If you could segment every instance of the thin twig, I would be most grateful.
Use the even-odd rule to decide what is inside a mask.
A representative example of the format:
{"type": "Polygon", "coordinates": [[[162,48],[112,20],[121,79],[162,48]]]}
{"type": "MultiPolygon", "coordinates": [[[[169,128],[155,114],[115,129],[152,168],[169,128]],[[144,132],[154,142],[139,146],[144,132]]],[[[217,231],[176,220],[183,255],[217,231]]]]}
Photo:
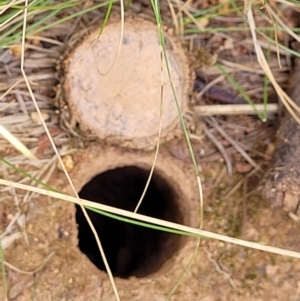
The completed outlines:
{"type": "MultiPolygon", "coordinates": [[[[72,191],[78,200],[79,198],[78,194],[71,179],[69,174],[67,171],[55,144],[53,140],[49,130],[42,116],[41,112],[34,95],[27,76],[24,67],[24,55],[25,51],[24,48],[26,31],[28,0],[26,0],[24,8],[24,16],[22,38],[22,42],[21,65],[21,71],[31,97],[42,124],[50,141],[52,147],[71,187],[72,191]]],[[[92,231],[94,236],[101,255],[111,283],[117,301],[121,301],[120,300],[119,296],[111,270],[108,263],[101,243],[96,230],[93,225],[93,224],[82,203],[79,200],[79,203],[85,217],[92,231]]],[[[121,0],[121,10],[123,7],[123,1],[121,0]]]]}
{"type": "Polygon", "coordinates": [[[39,267],[32,271],[25,271],[18,268],[14,266],[6,261],[4,261],[4,265],[14,271],[20,273],[18,274],[29,275],[33,275],[43,269],[45,266],[49,261],[55,254],[55,252],[53,251],[45,258],[43,262],[39,267]]]}
{"type": "MultiPolygon", "coordinates": [[[[242,185],[244,181],[244,178],[238,182],[222,199],[225,200],[227,199],[239,189],[242,185]]],[[[258,169],[254,169],[245,176],[248,178],[254,174],[258,171],[258,169]]]]}
{"type": "Polygon", "coordinates": [[[229,115],[257,115],[257,112],[265,112],[269,114],[274,114],[278,112],[278,105],[273,103],[269,103],[271,104],[255,104],[255,111],[253,106],[248,104],[237,104],[229,105],[231,104],[221,105],[212,105],[194,106],[193,108],[194,110],[196,115],[201,116],[205,116],[224,115],[228,116],[229,115]]]}
{"type": "Polygon", "coordinates": [[[218,83],[224,80],[225,76],[223,75],[222,75],[218,76],[218,77],[207,84],[205,86],[197,95],[196,98],[199,100],[205,93],[206,92],[212,87],[218,83]]]}
{"type": "Polygon", "coordinates": [[[228,135],[213,117],[207,117],[209,118],[205,118],[205,121],[215,128],[228,142],[230,142],[233,147],[241,154],[244,159],[256,169],[259,169],[259,167],[245,151],[228,135]]]}
{"type": "Polygon", "coordinates": [[[232,288],[236,289],[234,290],[238,290],[238,289],[230,275],[222,270],[221,269],[218,263],[212,258],[212,254],[205,248],[204,249],[207,255],[208,260],[210,261],[215,268],[217,272],[223,276],[228,281],[232,288]]]}
{"type": "Polygon", "coordinates": [[[243,182],[242,197],[242,217],[241,236],[243,237],[244,233],[245,235],[245,231],[247,224],[247,195],[246,197],[247,191],[248,177],[245,177],[243,182]]]}
{"type": "Polygon", "coordinates": [[[200,236],[212,239],[214,239],[246,247],[271,253],[300,259],[300,252],[292,251],[254,242],[239,239],[211,232],[197,228],[190,227],[167,221],[147,216],[117,208],[93,202],[83,199],[81,199],[60,193],[31,186],[0,179],[0,185],[8,186],[24,190],[28,190],[34,192],[53,198],[62,200],[80,205],[81,204],[85,206],[98,209],[105,212],[110,213],[128,218],[163,227],[180,231],[182,231],[182,235],[186,235],[199,237],[200,236]]]}
{"type": "Polygon", "coordinates": [[[230,159],[224,147],[223,146],[213,134],[210,130],[209,131],[205,125],[204,130],[204,132],[209,139],[210,139],[220,152],[222,155],[226,163],[227,168],[227,172],[231,177],[232,173],[232,164],[230,159]]]}

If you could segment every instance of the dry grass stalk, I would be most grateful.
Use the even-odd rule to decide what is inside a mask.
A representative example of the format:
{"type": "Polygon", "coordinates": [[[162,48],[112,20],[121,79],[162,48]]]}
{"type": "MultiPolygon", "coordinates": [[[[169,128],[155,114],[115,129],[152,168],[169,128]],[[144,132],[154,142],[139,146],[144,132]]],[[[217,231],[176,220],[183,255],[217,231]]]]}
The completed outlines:
{"type": "Polygon", "coordinates": [[[235,104],[233,105],[210,105],[196,106],[194,107],[195,113],[196,115],[200,116],[204,116],[227,115],[256,115],[258,111],[259,112],[266,112],[269,114],[276,114],[278,111],[278,105],[276,104],[255,104],[255,111],[252,105],[244,104],[235,104]]]}

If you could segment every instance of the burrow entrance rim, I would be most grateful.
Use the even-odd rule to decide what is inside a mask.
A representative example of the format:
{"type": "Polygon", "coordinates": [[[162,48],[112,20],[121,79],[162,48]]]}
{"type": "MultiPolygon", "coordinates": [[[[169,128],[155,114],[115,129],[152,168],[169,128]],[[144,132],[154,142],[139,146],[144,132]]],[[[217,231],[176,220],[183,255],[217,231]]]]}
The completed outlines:
{"type": "MultiPolygon", "coordinates": [[[[163,232],[156,230],[134,225],[107,217],[89,210],[89,215],[96,229],[111,269],[114,276],[123,278],[127,278],[131,276],[144,277],[159,270],[161,266],[179,250],[181,241],[181,237],[177,235],[163,232]]],[[[130,165],[107,170],[98,174],[85,184],[79,193],[79,197],[123,209],[133,211],[142,193],[148,178],[150,170],[146,168],[130,165]]],[[[149,186],[138,213],[178,223],[183,223],[183,218],[182,213],[179,207],[179,196],[175,191],[173,186],[166,178],[156,171],[153,175],[149,186]]],[[[78,245],[80,250],[89,258],[91,262],[101,270],[105,272],[105,267],[93,234],[88,225],[80,207],[76,205],[76,221],[78,225],[78,245]]]]}

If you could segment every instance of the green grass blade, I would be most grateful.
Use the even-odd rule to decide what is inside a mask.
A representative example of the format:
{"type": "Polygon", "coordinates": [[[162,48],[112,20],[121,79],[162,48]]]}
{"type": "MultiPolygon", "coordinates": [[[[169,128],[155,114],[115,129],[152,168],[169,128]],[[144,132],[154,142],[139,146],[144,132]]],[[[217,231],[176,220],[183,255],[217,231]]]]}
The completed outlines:
{"type": "Polygon", "coordinates": [[[252,107],[256,113],[259,118],[264,122],[266,121],[265,116],[265,114],[260,113],[256,108],[254,103],[253,102],[242,87],[240,86],[238,82],[234,80],[227,71],[223,68],[221,64],[217,63],[216,62],[216,66],[220,69],[222,73],[232,85],[243,97],[252,107]]]}
{"type": "Polygon", "coordinates": [[[1,237],[0,238],[0,253],[1,269],[3,285],[4,300],[9,300],[7,299],[8,297],[7,283],[6,278],[6,273],[4,261],[4,256],[2,244],[1,237]]]}
{"type": "Polygon", "coordinates": [[[24,176],[32,180],[38,184],[42,186],[46,189],[52,191],[58,192],[57,190],[48,185],[44,183],[38,179],[32,176],[28,173],[22,169],[11,163],[2,157],[0,157],[0,161],[4,162],[6,164],[13,169],[24,176]]]}
{"type": "Polygon", "coordinates": [[[161,231],[173,234],[188,236],[199,237],[198,235],[194,234],[169,228],[155,225],[135,220],[128,218],[126,218],[113,214],[94,208],[86,206],[84,207],[89,210],[97,213],[101,215],[109,217],[113,219],[128,223],[143,227],[161,231]]]}

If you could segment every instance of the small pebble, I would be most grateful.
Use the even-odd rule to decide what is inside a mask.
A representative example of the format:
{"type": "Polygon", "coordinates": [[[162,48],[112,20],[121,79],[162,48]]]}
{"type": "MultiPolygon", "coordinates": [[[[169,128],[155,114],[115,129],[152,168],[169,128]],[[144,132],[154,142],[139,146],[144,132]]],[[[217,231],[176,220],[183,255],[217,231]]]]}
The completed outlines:
{"type": "MultiPolygon", "coordinates": [[[[68,172],[72,171],[74,167],[74,163],[73,159],[71,155],[67,155],[63,157],[62,160],[65,167],[68,172]]],[[[59,170],[63,170],[61,165],[60,164],[59,162],[58,165],[57,164],[59,170]]]]}
{"type": "MultiPolygon", "coordinates": [[[[40,117],[37,112],[32,112],[31,115],[32,120],[36,123],[40,125],[41,123],[42,125],[42,122],[40,118],[40,117]]],[[[42,117],[44,121],[48,120],[50,116],[49,115],[48,113],[42,112],[41,113],[42,117]]]]}

